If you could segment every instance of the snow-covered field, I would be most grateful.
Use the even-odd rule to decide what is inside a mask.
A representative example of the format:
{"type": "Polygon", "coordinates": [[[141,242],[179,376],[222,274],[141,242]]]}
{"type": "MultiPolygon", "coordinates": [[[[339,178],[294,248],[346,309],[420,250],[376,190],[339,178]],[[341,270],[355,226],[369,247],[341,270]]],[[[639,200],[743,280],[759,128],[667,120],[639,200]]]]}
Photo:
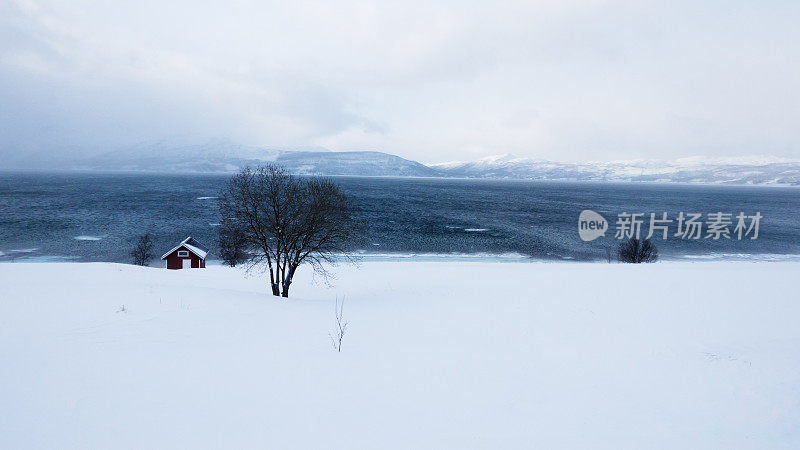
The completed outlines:
{"type": "Polygon", "coordinates": [[[703,448],[800,449],[800,301],[797,292],[800,263],[689,262],[633,266],[613,264],[446,262],[369,262],[360,267],[340,266],[332,287],[314,282],[307,269],[300,275],[288,300],[271,297],[263,278],[245,277],[241,271],[216,266],[204,270],[178,271],[101,263],[0,264],[0,448],[301,448],[368,449],[567,448],[650,449],[703,448]],[[345,298],[344,314],[349,326],[341,354],[333,351],[328,334],[334,329],[334,300],[345,298]]]}

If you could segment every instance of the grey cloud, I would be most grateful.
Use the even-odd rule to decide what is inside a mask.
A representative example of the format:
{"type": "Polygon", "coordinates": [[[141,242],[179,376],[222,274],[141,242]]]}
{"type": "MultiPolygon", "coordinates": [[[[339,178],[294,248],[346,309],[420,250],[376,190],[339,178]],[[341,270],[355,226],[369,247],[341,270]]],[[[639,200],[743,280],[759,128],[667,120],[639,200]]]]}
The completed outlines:
{"type": "Polygon", "coordinates": [[[24,0],[0,3],[0,157],[38,152],[42,157],[69,149],[79,152],[151,141],[187,143],[219,138],[257,146],[379,150],[429,162],[472,158],[501,153],[564,160],[643,158],[667,159],[691,155],[719,156],[757,154],[797,157],[800,138],[800,32],[796,26],[800,4],[787,1],[638,2],[589,0],[581,3],[552,0],[509,2],[365,2],[350,0],[335,3],[249,2],[210,5],[193,2],[110,2],[24,0]]]}

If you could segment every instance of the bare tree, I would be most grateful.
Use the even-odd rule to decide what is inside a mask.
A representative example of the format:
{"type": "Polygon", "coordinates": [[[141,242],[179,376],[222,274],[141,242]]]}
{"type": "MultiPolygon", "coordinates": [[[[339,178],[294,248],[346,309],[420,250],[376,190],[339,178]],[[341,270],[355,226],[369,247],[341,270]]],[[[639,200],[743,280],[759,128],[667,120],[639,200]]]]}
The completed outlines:
{"type": "Polygon", "coordinates": [[[326,274],[323,264],[334,263],[337,255],[347,256],[348,244],[356,235],[357,229],[350,200],[333,181],[317,177],[301,178],[293,176],[283,167],[269,164],[255,169],[246,168],[232,177],[220,193],[218,203],[221,216],[225,225],[220,227],[222,231],[234,229],[239,233],[244,244],[245,261],[252,266],[265,264],[268,269],[272,294],[287,297],[296,271],[300,265],[306,263],[319,273],[326,274]]]}
{"type": "Polygon", "coordinates": [[[336,329],[333,333],[329,333],[333,346],[338,352],[341,352],[343,338],[346,332],[348,322],[343,320],[343,312],[344,298],[340,303],[337,296],[335,307],[336,329]]]}
{"type": "Polygon", "coordinates": [[[219,228],[217,243],[219,250],[219,255],[225,264],[234,267],[238,264],[245,262],[247,258],[247,254],[246,250],[247,244],[246,237],[236,222],[229,219],[224,218],[219,228]]]}
{"type": "Polygon", "coordinates": [[[637,238],[632,238],[626,241],[622,241],[619,245],[617,252],[617,257],[618,261],[626,263],[652,263],[658,261],[658,251],[654,244],[649,239],[641,240],[637,238]]]}
{"type": "Polygon", "coordinates": [[[133,258],[135,265],[147,266],[154,256],[153,251],[154,244],[153,243],[151,233],[148,231],[139,237],[135,247],[130,253],[133,258]]]}

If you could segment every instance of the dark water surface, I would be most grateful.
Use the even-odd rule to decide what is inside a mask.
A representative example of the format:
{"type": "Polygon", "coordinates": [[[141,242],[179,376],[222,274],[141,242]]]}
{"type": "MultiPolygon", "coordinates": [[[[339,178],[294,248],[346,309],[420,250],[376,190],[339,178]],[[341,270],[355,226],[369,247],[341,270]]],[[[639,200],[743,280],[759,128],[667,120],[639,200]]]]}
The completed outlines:
{"type": "MultiPolygon", "coordinates": [[[[644,233],[648,230],[649,214],[667,212],[670,219],[676,219],[679,212],[712,213],[716,212],[762,214],[758,239],[683,240],[673,236],[655,241],[664,258],[694,258],[779,259],[800,255],[800,188],[705,186],[653,184],[611,184],[469,180],[363,178],[334,178],[355,200],[366,223],[365,240],[357,250],[378,257],[430,254],[451,254],[514,258],[597,260],[606,258],[606,249],[615,247],[614,228],[619,212],[645,213],[644,233]],[[583,209],[594,209],[611,222],[607,236],[587,243],[577,235],[577,217],[583,209]]],[[[155,236],[158,256],[190,234],[212,248],[218,220],[214,198],[227,177],[218,175],[66,174],[29,174],[0,173],[0,261],[72,260],[126,262],[136,236],[149,229],[155,236]]],[[[677,230],[673,222],[670,235],[677,230]]]]}

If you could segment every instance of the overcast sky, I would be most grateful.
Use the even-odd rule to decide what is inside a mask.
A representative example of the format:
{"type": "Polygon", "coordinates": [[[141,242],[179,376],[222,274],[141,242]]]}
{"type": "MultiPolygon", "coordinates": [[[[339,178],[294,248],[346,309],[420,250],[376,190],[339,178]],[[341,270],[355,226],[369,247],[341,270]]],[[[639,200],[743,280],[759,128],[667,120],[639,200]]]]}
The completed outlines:
{"type": "Polygon", "coordinates": [[[85,1],[0,0],[0,156],[33,152],[113,148],[158,140],[182,145],[222,138],[248,145],[328,148],[332,150],[378,150],[425,162],[466,160],[502,153],[566,161],[764,154],[800,158],[800,1],[606,1],[530,0],[517,2],[415,1],[382,2],[336,1],[85,1]]]}

